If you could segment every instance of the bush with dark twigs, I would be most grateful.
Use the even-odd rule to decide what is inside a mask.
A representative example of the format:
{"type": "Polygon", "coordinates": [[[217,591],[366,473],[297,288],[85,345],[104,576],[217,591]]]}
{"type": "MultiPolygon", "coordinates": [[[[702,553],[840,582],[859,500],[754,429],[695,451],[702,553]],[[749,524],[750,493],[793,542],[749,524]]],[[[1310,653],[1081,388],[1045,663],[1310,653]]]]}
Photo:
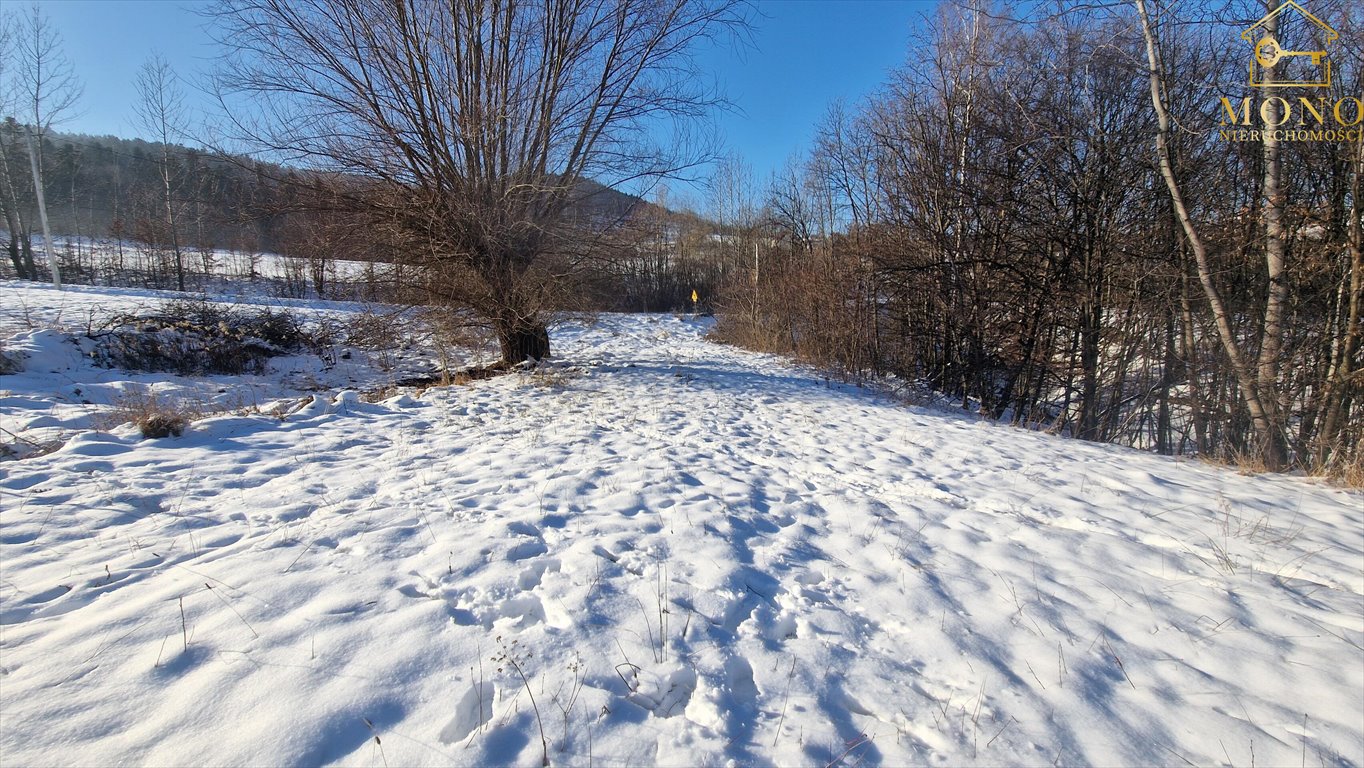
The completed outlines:
{"type": "Polygon", "coordinates": [[[21,353],[7,353],[3,347],[3,343],[0,341],[0,375],[14,374],[20,372],[23,368],[21,353]]]}
{"type": "Polygon", "coordinates": [[[148,372],[169,372],[186,375],[261,373],[269,358],[313,348],[315,342],[295,317],[287,312],[268,309],[248,311],[205,301],[171,301],[152,314],[114,316],[100,331],[90,334],[96,345],[92,355],[97,365],[105,367],[148,372]]]}

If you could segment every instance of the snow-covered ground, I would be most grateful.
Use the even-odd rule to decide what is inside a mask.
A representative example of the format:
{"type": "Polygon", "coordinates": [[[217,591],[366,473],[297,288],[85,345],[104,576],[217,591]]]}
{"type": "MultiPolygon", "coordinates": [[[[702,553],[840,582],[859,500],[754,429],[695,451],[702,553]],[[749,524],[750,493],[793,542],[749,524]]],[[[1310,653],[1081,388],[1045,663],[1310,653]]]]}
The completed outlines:
{"type": "MultiPolygon", "coordinates": [[[[55,453],[0,465],[0,764],[493,765],[654,765],[1364,765],[1364,495],[1293,477],[1246,477],[1225,469],[1030,433],[827,384],[808,368],[706,342],[705,323],[668,317],[610,316],[557,329],[555,368],[365,403],[354,391],[316,397],[286,417],[225,415],[198,422],[183,437],[141,441],[131,427],[79,432],[55,453]]],[[[0,414],[11,419],[24,398],[57,400],[50,367],[0,378],[0,414]]],[[[78,358],[64,374],[89,376],[78,358]]]]}
{"type": "MultiPolygon", "coordinates": [[[[23,455],[35,447],[65,440],[76,432],[106,425],[123,402],[151,395],[195,413],[270,411],[283,399],[348,387],[371,391],[407,377],[430,373],[439,361],[401,332],[391,348],[364,349],[338,344],[329,347],[326,358],[308,353],[285,355],[270,359],[267,370],[257,375],[219,376],[181,376],[162,373],[133,373],[96,367],[87,358],[93,345],[86,336],[101,329],[114,316],[156,312],[165,301],[200,301],[204,296],[144,289],[73,286],[57,291],[49,285],[0,280],[0,352],[26,357],[25,375],[0,380],[0,456],[5,445],[23,455]]],[[[223,305],[247,312],[266,310],[289,312],[307,326],[330,320],[342,334],[361,317],[380,324],[387,315],[405,318],[410,314],[388,307],[346,302],[292,299],[234,294],[222,298],[223,305]]],[[[418,324],[400,319],[387,323],[395,330],[418,324]]],[[[471,362],[466,350],[460,350],[456,364],[471,362]]]]}

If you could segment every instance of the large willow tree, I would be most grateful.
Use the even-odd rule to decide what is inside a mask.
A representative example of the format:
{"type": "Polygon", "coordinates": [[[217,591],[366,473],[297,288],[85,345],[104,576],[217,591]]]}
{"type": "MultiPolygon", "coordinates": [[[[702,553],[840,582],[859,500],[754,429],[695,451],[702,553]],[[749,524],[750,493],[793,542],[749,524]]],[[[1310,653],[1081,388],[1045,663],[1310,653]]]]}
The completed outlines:
{"type": "Polygon", "coordinates": [[[225,0],[214,15],[228,53],[218,82],[238,126],[259,149],[363,182],[348,185],[354,212],[372,222],[375,235],[399,249],[395,257],[421,265],[433,299],[472,308],[488,319],[500,342],[504,365],[543,357],[550,351],[542,307],[556,279],[545,258],[579,246],[592,217],[566,217],[590,179],[606,183],[668,175],[703,158],[683,140],[688,123],[704,116],[715,101],[691,64],[699,43],[742,26],[743,9],[730,0],[225,0]]]}

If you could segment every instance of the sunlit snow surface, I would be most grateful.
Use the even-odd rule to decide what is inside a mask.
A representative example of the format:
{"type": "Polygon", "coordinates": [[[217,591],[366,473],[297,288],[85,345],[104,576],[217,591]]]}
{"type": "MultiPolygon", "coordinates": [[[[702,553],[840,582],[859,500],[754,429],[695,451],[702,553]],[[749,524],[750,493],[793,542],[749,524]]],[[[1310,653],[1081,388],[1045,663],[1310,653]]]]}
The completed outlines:
{"type": "MultiPolygon", "coordinates": [[[[195,423],[183,437],[141,441],[130,426],[100,433],[69,422],[74,435],[56,452],[0,466],[0,765],[534,765],[542,761],[541,728],[551,764],[598,765],[1361,765],[1364,761],[1364,496],[1299,478],[1245,476],[1220,468],[1027,432],[827,384],[812,370],[704,341],[705,323],[666,316],[607,316],[556,328],[557,368],[366,402],[353,392],[320,395],[285,417],[224,415],[195,423]]],[[[0,417],[13,426],[45,398],[60,422],[71,397],[54,385],[107,377],[78,356],[0,379],[0,417]]],[[[53,322],[48,301],[143,302],[135,292],[57,292],[0,283],[8,349],[52,350],[36,335],[53,322]],[[30,317],[15,327],[21,295],[30,317]]]]}

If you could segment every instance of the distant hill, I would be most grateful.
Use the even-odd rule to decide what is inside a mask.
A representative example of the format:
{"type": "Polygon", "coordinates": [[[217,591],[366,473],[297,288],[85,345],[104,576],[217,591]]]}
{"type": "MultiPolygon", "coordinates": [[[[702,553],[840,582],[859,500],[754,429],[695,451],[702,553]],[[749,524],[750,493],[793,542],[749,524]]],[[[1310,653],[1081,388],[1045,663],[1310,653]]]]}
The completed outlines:
{"type": "MultiPolygon", "coordinates": [[[[159,170],[160,146],[143,140],[53,132],[43,138],[45,193],[49,222],[54,235],[140,239],[154,233],[138,231],[165,219],[163,185],[159,170]]],[[[273,165],[219,156],[189,147],[174,145],[170,149],[172,195],[177,208],[178,229],[185,244],[251,250],[273,250],[281,244],[278,218],[267,213],[280,198],[284,180],[299,178],[297,172],[273,165]]],[[[36,201],[33,192],[26,144],[21,127],[8,118],[0,127],[0,142],[14,185],[14,204],[27,230],[38,232],[36,201]]]]}
{"type": "MultiPolygon", "coordinates": [[[[104,274],[94,262],[82,262],[78,250],[63,267],[67,280],[173,288],[186,274],[173,258],[173,242],[184,251],[232,250],[242,253],[276,253],[319,265],[329,260],[392,261],[395,253],[368,235],[365,224],[343,210],[326,210],[307,202],[324,189],[320,174],[239,157],[227,157],[184,146],[170,146],[171,187],[176,223],[173,241],[167,222],[160,145],[137,139],[54,132],[44,137],[45,198],[53,236],[119,240],[151,257],[126,268],[120,254],[118,267],[104,274]]],[[[584,241],[592,266],[575,274],[580,283],[572,293],[579,304],[597,309],[666,310],[690,307],[692,290],[711,297],[734,264],[719,227],[696,214],[675,211],[591,180],[581,180],[565,213],[567,224],[605,235],[584,241]]],[[[0,228],[5,230],[10,213],[17,212],[17,232],[40,233],[26,140],[21,126],[9,119],[0,125],[0,151],[9,184],[0,183],[0,205],[6,209],[0,228]]],[[[24,275],[24,249],[33,239],[0,237],[0,275],[24,275]]],[[[29,251],[26,261],[41,275],[44,261],[29,251]]]]}
{"type": "MultiPolygon", "coordinates": [[[[163,182],[160,175],[161,145],[137,139],[55,132],[44,137],[45,197],[53,235],[155,241],[165,218],[163,182]]],[[[183,245],[254,251],[288,252],[293,240],[314,228],[289,218],[308,218],[307,212],[286,214],[309,183],[310,172],[236,157],[226,157],[175,144],[170,149],[172,196],[176,204],[177,233],[183,245]]],[[[605,226],[628,219],[651,206],[639,198],[586,179],[567,215],[605,226]]],[[[34,233],[39,230],[23,129],[11,119],[0,125],[0,144],[14,183],[15,205],[25,228],[34,233]]]]}

